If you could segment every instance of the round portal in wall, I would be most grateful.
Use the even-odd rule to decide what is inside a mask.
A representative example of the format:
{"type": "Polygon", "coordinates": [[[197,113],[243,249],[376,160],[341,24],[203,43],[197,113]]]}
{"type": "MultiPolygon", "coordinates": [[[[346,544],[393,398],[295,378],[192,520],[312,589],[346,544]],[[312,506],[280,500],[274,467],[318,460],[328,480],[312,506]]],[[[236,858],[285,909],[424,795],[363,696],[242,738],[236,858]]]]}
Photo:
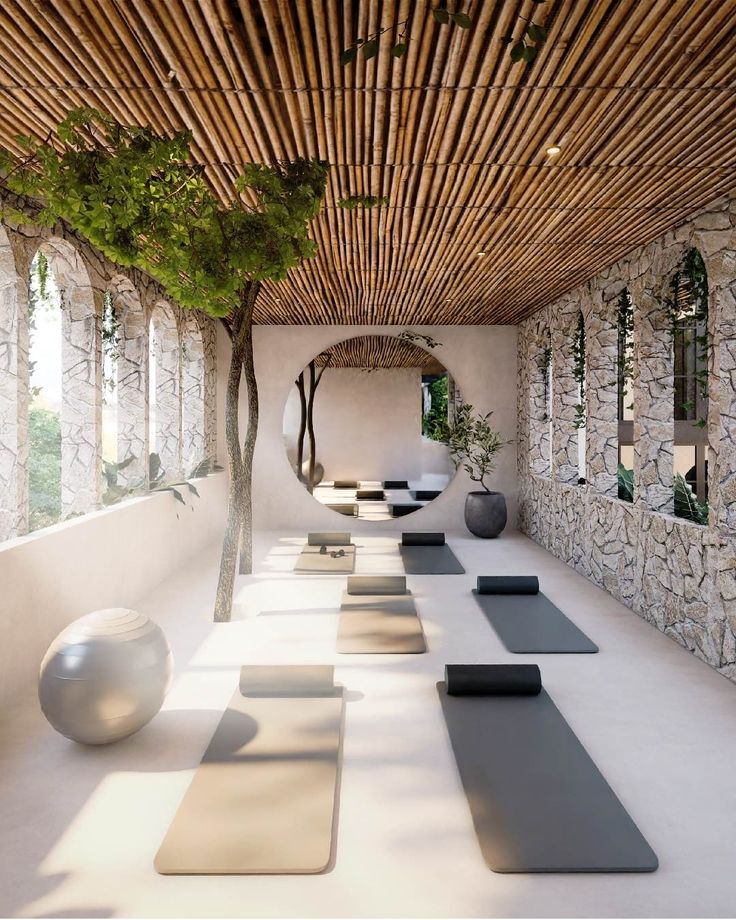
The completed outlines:
{"type": "Polygon", "coordinates": [[[289,463],[302,484],[318,502],[347,517],[378,521],[404,516],[418,510],[439,496],[449,483],[453,470],[446,442],[447,427],[459,399],[453,378],[433,352],[434,340],[412,333],[397,336],[385,335],[358,336],[339,343],[318,354],[298,376],[288,396],[284,416],[283,431],[289,463]]]}

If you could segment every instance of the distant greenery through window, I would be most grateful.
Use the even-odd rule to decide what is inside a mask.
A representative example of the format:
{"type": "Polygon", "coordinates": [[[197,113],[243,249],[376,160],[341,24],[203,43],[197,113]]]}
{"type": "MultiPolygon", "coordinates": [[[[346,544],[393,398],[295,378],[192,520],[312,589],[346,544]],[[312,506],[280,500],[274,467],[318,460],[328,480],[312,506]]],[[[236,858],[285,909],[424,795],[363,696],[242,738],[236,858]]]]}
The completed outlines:
{"type": "Polygon", "coordinates": [[[423,377],[422,433],[427,438],[446,443],[448,427],[448,407],[449,387],[448,376],[446,373],[438,376],[423,377]]]}

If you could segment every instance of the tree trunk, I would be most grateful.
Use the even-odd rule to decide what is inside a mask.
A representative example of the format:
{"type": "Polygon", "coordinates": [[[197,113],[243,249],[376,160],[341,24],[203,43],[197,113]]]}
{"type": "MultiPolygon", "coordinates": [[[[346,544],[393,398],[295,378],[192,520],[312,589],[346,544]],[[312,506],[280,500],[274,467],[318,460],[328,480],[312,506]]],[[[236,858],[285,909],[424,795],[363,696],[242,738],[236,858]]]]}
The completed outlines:
{"type": "Polygon", "coordinates": [[[259,406],[257,381],[254,363],[252,318],[254,305],[261,282],[253,282],[251,286],[252,294],[247,312],[247,321],[248,331],[245,342],[243,366],[248,399],[248,421],[243,449],[242,506],[239,574],[251,574],[253,569],[252,560],[252,537],[253,533],[252,518],[252,485],[253,461],[259,421],[259,406]]]}
{"type": "Polygon", "coordinates": [[[302,468],[304,461],[304,441],[306,432],[307,412],[307,406],[304,379],[304,372],[302,371],[295,382],[299,394],[300,406],[300,424],[297,442],[297,476],[301,481],[302,477],[302,468]]]}
{"type": "Polygon", "coordinates": [[[226,390],[225,431],[229,470],[228,514],[222,550],[214,613],[214,622],[225,622],[231,620],[232,598],[242,518],[242,475],[243,469],[238,420],[240,385],[244,353],[245,337],[244,316],[239,312],[234,318],[232,326],[232,350],[226,390]]]}
{"type": "Polygon", "coordinates": [[[314,360],[309,363],[309,379],[310,385],[307,409],[307,426],[309,438],[309,447],[310,451],[307,487],[309,492],[313,494],[314,485],[316,458],[316,441],[314,427],[313,410],[316,386],[315,369],[315,364],[314,360]]]}

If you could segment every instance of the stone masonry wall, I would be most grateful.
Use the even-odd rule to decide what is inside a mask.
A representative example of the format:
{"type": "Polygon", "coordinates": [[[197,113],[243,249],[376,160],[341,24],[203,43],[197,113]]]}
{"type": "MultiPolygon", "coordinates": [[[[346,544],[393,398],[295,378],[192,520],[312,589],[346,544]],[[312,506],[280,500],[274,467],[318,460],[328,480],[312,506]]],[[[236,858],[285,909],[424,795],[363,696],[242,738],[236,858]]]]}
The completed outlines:
{"type": "Polygon", "coordinates": [[[519,474],[519,520],[522,531],[729,678],[736,681],[736,199],[722,198],[649,245],[639,248],[591,280],[522,323],[519,332],[518,470],[519,474]],[[660,296],[688,247],[698,248],[705,262],[709,283],[708,484],[710,511],[708,526],[701,526],[673,516],[673,349],[660,296]],[[631,293],[634,309],[634,503],[617,499],[616,302],[624,287],[631,293]],[[581,310],[586,322],[586,484],[577,485],[572,446],[575,437],[571,401],[576,398],[571,377],[572,318],[581,310]],[[540,400],[541,346],[548,336],[552,343],[552,450],[540,400]]]}

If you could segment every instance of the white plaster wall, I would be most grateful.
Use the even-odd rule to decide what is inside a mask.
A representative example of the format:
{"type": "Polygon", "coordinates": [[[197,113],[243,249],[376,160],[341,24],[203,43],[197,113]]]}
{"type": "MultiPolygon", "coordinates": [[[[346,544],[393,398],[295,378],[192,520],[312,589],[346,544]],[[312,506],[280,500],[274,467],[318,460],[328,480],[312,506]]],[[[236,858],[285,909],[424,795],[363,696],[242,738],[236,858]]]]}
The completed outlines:
{"type": "MultiPolygon", "coordinates": [[[[309,496],[292,472],[284,445],[283,432],[284,407],[294,380],[302,368],[322,350],[352,336],[368,334],[397,334],[402,328],[389,326],[259,326],[254,330],[255,360],[260,392],[260,426],[254,466],[254,526],[258,530],[301,529],[345,529],[345,518],[321,505],[309,496]]],[[[411,329],[432,336],[443,344],[433,352],[456,379],[465,399],[482,412],[494,411],[493,421],[505,437],[512,441],[516,434],[516,404],[517,370],[516,326],[426,326],[411,329]]],[[[350,522],[354,532],[375,533],[417,529],[464,530],[463,507],[467,491],[474,487],[461,471],[438,499],[407,518],[383,522],[350,522]]],[[[506,493],[509,510],[509,525],[514,526],[516,519],[517,491],[515,443],[503,450],[491,487],[506,493]]]]}
{"type": "Polygon", "coordinates": [[[222,537],[226,504],[226,474],[215,474],[195,482],[200,498],[183,491],[188,506],[182,506],[169,491],[156,493],[53,526],[45,530],[0,544],[0,621],[3,627],[0,648],[0,704],[3,708],[17,696],[34,688],[41,659],[54,637],[73,620],[98,608],[136,605],[137,601],[198,555],[205,546],[222,537]]]}
{"type": "MultiPolygon", "coordinates": [[[[417,368],[379,368],[369,372],[356,368],[326,368],[315,393],[314,420],[318,461],[325,467],[325,480],[344,479],[370,480],[401,479],[413,480],[421,476],[422,457],[421,412],[421,371],[417,368]]],[[[300,417],[297,387],[291,388],[284,417],[288,446],[294,459],[300,417]]]]}

